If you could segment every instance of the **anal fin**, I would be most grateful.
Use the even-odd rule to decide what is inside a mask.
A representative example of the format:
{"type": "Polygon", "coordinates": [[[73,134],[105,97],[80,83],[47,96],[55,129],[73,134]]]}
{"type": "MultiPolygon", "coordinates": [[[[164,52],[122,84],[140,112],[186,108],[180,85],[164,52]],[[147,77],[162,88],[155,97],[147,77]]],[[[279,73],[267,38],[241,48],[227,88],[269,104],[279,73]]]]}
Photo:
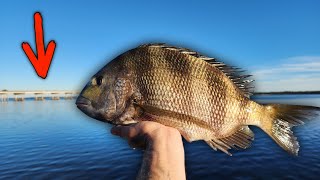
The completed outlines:
{"type": "Polygon", "coordinates": [[[226,144],[218,139],[213,139],[205,142],[216,151],[218,149],[229,155],[230,156],[231,156],[233,155],[229,152],[227,151],[232,148],[226,144]]]}
{"type": "Polygon", "coordinates": [[[254,138],[254,134],[253,133],[248,126],[242,126],[240,129],[233,134],[229,136],[223,138],[217,139],[213,139],[205,142],[216,151],[218,149],[231,156],[233,155],[227,150],[234,148],[232,149],[245,149],[251,146],[251,142],[254,138]]]}

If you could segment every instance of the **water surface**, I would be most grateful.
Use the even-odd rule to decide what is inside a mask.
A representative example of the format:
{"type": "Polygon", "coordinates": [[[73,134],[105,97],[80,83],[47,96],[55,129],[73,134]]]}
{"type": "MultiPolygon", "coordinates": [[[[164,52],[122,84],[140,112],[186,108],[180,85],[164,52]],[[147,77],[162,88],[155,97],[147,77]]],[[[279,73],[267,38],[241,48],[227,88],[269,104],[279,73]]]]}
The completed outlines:
{"type": "MultiPolygon", "coordinates": [[[[50,101],[29,101],[0,103],[0,179],[119,179],[134,179],[141,163],[142,151],[130,149],[125,140],[114,136],[109,133],[111,126],[107,124],[91,119],[79,111],[72,100],[50,101]]],[[[258,128],[252,127],[256,137],[251,148],[241,151],[232,151],[234,156],[230,157],[221,152],[217,152],[213,150],[203,142],[184,143],[186,160],[186,170],[188,179],[271,179],[281,179],[285,178],[296,179],[315,179],[320,176],[320,117],[307,123],[303,126],[295,128],[294,131],[300,142],[301,147],[298,157],[294,157],[286,153],[258,128]]],[[[283,103],[313,105],[320,106],[320,95],[261,95],[253,98],[262,103],[283,103]]]]}

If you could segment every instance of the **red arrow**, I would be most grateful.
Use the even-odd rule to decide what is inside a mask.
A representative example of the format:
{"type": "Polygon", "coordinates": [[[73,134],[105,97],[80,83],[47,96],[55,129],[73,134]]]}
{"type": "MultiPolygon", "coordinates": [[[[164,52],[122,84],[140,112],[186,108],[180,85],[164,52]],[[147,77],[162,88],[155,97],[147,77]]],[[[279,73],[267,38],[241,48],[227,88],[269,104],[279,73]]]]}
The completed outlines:
{"type": "Polygon", "coordinates": [[[35,35],[36,43],[37,57],[31,48],[31,47],[28,42],[23,42],[22,44],[22,48],[24,51],[29,60],[32,64],[38,76],[44,79],[47,77],[48,70],[49,70],[54,53],[56,45],[56,44],[52,39],[48,44],[47,49],[45,49],[44,42],[44,37],[41,14],[37,11],[34,15],[34,17],[35,25],[34,23],[35,35]]]}

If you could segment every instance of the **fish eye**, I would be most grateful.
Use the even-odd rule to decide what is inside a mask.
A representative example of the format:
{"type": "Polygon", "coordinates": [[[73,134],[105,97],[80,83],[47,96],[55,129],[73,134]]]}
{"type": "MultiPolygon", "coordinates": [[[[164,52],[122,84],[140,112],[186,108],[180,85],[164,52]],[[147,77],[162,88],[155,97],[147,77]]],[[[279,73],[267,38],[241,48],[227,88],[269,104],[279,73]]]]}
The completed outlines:
{"type": "Polygon", "coordinates": [[[100,76],[96,78],[96,83],[99,87],[103,82],[103,78],[104,77],[100,76]]]}

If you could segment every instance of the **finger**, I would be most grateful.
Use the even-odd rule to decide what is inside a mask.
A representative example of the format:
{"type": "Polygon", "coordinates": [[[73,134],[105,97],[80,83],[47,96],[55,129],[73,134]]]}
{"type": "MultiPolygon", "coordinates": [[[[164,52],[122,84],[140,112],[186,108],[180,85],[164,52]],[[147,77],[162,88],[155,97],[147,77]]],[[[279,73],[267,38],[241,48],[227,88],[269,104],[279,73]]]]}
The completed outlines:
{"type": "Polygon", "coordinates": [[[142,135],[138,135],[128,140],[128,143],[130,147],[134,148],[145,149],[146,145],[146,137],[142,135]]]}
{"type": "Polygon", "coordinates": [[[138,133],[138,132],[135,127],[137,125],[132,125],[130,126],[116,126],[111,129],[111,133],[115,135],[119,136],[123,138],[129,139],[135,137],[138,133]]]}
{"type": "Polygon", "coordinates": [[[114,135],[120,136],[120,131],[121,133],[120,128],[120,126],[113,126],[111,129],[111,133],[114,135]]]}

